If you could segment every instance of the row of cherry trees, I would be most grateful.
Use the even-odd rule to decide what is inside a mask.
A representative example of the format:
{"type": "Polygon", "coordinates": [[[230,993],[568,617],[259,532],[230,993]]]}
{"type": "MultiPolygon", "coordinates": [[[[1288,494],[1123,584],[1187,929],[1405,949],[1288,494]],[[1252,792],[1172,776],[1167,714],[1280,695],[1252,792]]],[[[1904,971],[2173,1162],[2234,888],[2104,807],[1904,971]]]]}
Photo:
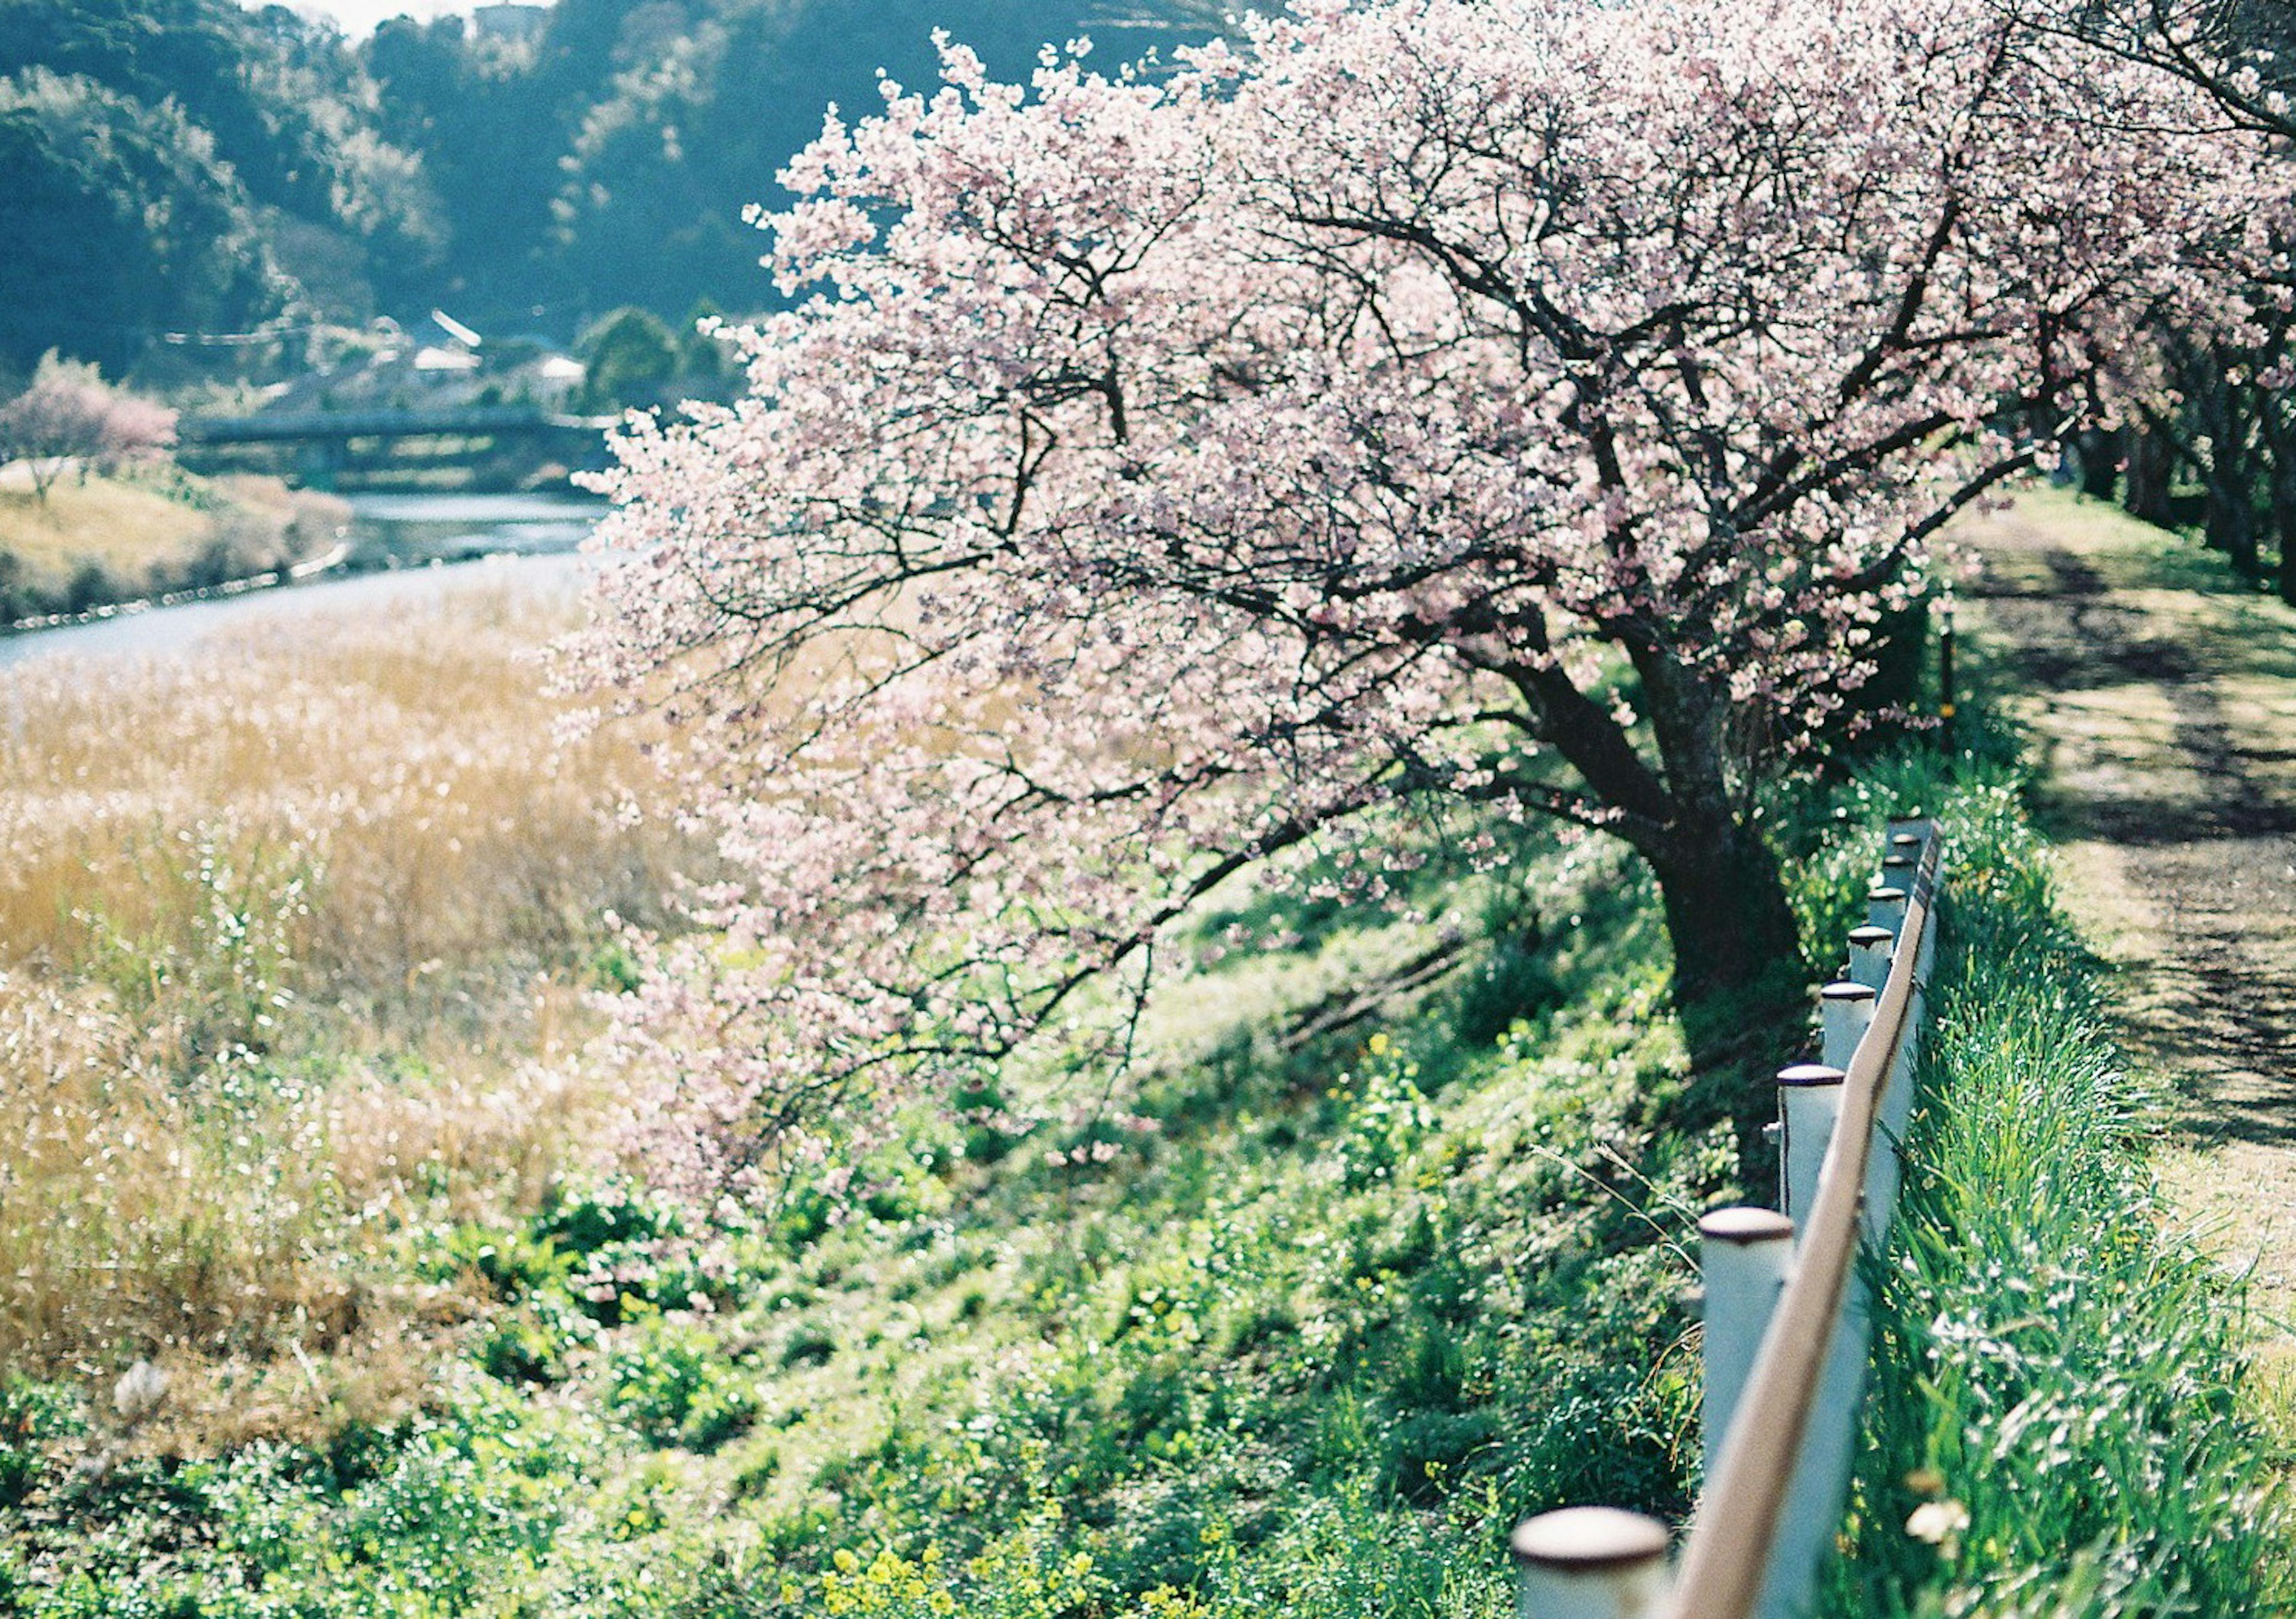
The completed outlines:
{"type": "MultiPolygon", "coordinates": [[[[2296,604],[2296,395],[2287,385],[2296,368],[2296,290],[2281,266],[2267,263],[2251,321],[2191,327],[2164,317],[2152,334],[2161,383],[2118,430],[2090,432],[2081,441],[2081,475],[2087,493],[2120,501],[2133,514],[2162,526],[2193,526],[2247,578],[2259,582],[2271,574],[2282,599],[2296,604]]],[[[2296,8],[2281,0],[2106,0],[2074,12],[2062,25],[2088,45],[2180,78],[2207,94],[2229,119],[2268,144],[2284,163],[2296,137],[2296,8]]]]}
{"type": "Polygon", "coordinates": [[[707,930],[657,954],[626,1024],[684,1169],[698,1184],[738,1185],[884,1113],[893,1097],[957,1084],[1049,1026],[1122,1040],[1124,990],[1138,993],[1192,908],[1248,882],[1381,890],[1411,858],[1406,817],[1504,858],[1507,822],[1549,817],[1625,840],[1655,876],[1701,1055],[1727,1047],[1733,1021],[1783,1027],[1800,977],[1793,924],[1756,814],[1761,786],[1845,713],[1873,670],[1876,621],[1930,588],[1943,525],[2090,421],[2132,408],[2157,373],[2124,362],[2152,323],[2241,331],[2274,215],[2259,143],[2190,81],[1968,0],[1301,1],[1153,85],[1053,60],[1023,88],[989,82],[962,45],[944,49],[944,86],[826,129],[785,175],[800,200],[760,218],[782,285],[813,300],[740,334],[749,395],[684,427],[635,423],[621,442],[605,615],[579,649],[583,679],[668,708],[693,814],[714,829],[734,878],[706,898],[707,930]]]}

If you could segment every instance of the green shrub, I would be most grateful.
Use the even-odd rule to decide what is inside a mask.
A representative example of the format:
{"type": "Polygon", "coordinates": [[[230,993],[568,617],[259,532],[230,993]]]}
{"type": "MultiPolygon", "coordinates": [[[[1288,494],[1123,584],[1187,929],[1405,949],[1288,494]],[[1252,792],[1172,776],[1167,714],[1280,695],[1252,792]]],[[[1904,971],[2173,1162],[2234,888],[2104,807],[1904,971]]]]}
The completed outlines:
{"type": "Polygon", "coordinates": [[[86,1426],[78,1398],[71,1391],[57,1386],[37,1383],[11,1372],[0,1378],[0,1507],[18,1507],[47,1469],[47,1446],[55,1441],[81,1434],[86,1426]]]}
{"type": "Polygon", "coordinates": [[[609,1362],[609,1400],[613,1410],[649,1441],[706,1452],[718,1447],[753,1424],[758,1409],[754,1371],[727,1356],[717,1334],[698,1324],[656,1318],[644,1323],[632,1340],[613,1351],[609,1362]]]}

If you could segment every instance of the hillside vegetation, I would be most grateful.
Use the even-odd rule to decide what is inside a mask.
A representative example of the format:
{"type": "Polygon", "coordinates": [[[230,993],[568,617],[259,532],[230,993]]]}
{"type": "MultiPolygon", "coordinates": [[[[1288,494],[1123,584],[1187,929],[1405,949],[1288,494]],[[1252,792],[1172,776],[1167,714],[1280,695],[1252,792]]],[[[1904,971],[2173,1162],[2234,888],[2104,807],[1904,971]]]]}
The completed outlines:
{"type": "Polygon", "coordinates": [[[558,0],[530,42],[475,35],[458,15],[423,24],[404,17],[357,41],[280,5],[250,11],[231,0],[143,0],[126,9],[89,0],[0,0],[0,151],[12,182],[0,199],[0,371],[27,372],[48,348],[153,381],[300,362],[316,326],[391,315],[411,327],[441,303],[497,338],[537,331],[562,342],[617,306],[639,305],[679,320],[701,300],[736,311],[774,300],[742,209],[777,196],[776,171],[818,131],[828,103],[873,110],[879,69],[913,86],[936,82],[932,30],[944,27],[978,48],[997,74],[1024,78],[1043,45],[1096,34],[1110,64],[1203,36],[1218,8],[1174,0],[1113,10],[1088,0],[1052,6],[995,0],[943,5],[861,0],[558,0]]]}
{"type": "Polygon", "coordinates": [[[585,991],[620,982],[606,910],[643,920],[670,869],[700,869],[642,807],[645,781],[615,749],[558,751],[521,686],[528,618],[483,597],[391,630],[229,647],[93,701],[33,667],[9,677],[14,710],[36,717],[9,747],[5,1086],[20,1127],[0,1227],[9,1286],[2,1578],[25,1613],[339,1614],[841,1612],[875,1599],[1018,1613],[1497,1611],[1507,1600],[1497,1536],[1522,1511],[1590,1497],[1685,1509],[1695,1408],[1681,1241],[1737,1157],[1727,1132],[1669,1140],[1650,1123],[1684,1078],[1647,887],[1601,845],[1531,849],[1541,903],[1430,871],[1430,919],[1325,911],[1222,920],[1284,925],[1297,942],[1208,972],[1146,1031],[1136,1089],[1114,1099],[1070,1079],[1071,1123],[1008,1136],[985,1096],[968,1127],[914,1119],[851,1219],[803,1182],[767,1215],[679,1207],[642,1190],[601,1155],[615,1093],[574,1061],[585,991]],[[167,1374],[155,1411],[111,1386],[140,1358],[167,1374]]]}
{"type": "MultiPolygon", "coordinates": [[[[1204,965],[1143,1029],[1134,1081],[1013,1072],[1014,1086],[1058,1085],[1073,1106],[1012,1134],[995,1095],[918,1116],[871,1167],[871,1190],[840,1206],[800,1175],[776,1207],[680,1206],[622,1170],[612,1077],[580,1059],[586,995],[627,981],[609,912],[655,924],[675,872],[707,875],[698,853],[650,812],[637,738],[556,744],[525,650],[563,609],[482,589],[390,626],[263,632],[97,692],[35,665],[7,675],[0,1082],[15,1133],[0,1200],[0,1594],[37,1619],[86,1615],[1499,1615],[1509,1610],[1502,1535],[1520,1517],[1601,1500],[1679,1518],[1696,1484],[1697,1342],[1680,1295],[1697,1214],[1739,1193],[1728,1128],[1671,1136],[1653,1125],[1685,1078],[1648,883],[1600,842],[1534,842],[1512,886],[1433,862],[1391,912],[1244,907],[1213,920],[1289,936],[1204,965]]],[[[2152,1535],[2211,1549],[2208,1590],[2237,1592],[2269,1534],[2210,1282],[2186,1261],[2113,1242],[2028,1256],[2023,1235],[1978,1271],[1971,1396],[1885,1410],[1853,1525],[1861,1562],[1913,1611],[1964,1573],[2098,1614],[2132,1590],[2184,1589],[2152,1535]],[[2064,1504],[2053,1410],[2092,1439],[2145,1388],[2176,1492],[2105,1492],[2120,1529],[2064,1504]],[[2046,1327],[1981,1313],[2095,1275],[2096,1308],[2046,1327]]],[[[1781,807],[1813,938],[1849,920],[1880,815],[1940,783],[1924,768],[1781,807]]],[[[1999,780],[1951,805],[1965,949],[2032,933],[2038,854],[1999,780]]],[[[2013,969],[2058,986],[2007,1023],[1969,1023],[1946,1001],[1953,1061],[2022,1074],[2048,1060],[2098,1075],[2061,932],[2013,969]]],[[[2071,1085],[2071,1150],[2037,1144],[2017,1161],[2079,1177],[2066,1232],[2127,1173],[2119,1092],[2071,1085]]],[[[1941,1352],[1968,1222],[1916,1239],[1918,1289],[1883,1341],[1901,1375],[1941,1352]]]]}

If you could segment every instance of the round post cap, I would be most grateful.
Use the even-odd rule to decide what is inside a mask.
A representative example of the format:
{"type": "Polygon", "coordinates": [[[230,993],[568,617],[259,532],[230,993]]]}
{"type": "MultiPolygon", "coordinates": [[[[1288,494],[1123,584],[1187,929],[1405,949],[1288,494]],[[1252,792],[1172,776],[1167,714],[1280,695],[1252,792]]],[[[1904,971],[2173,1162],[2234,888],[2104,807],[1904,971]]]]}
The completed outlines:
{"type": "Polygon", "coordinates": [[[1742,1246],[1792,1238],[1794,1231],[1793,1221],[1778,1211],[1754,1206],[1732,1206],[1708,1212],[1700,1221],[1700,1233],[1706,1239],[1742,1246]]]}
{"type": "Polygon", "coordinates": [[[1521,1523],[1513,1533],[1509,1544],[1516,1560],[1524,1566],[1567,1574],[1592,1574],[1636,1567],[1663,1556],[1668,1549],[1668,1529],[1658,1520],[1642,1514],[1605,1507],[1578,1507],[1544,1513],[1521,1523]]]}
{"type": "Polygon", "coordinates": [[[1842,980],[1827,984],[1820,990],[1821,999],[1831,1002],[1858,1002],[1875,1000],[1876,993],[1872,986],[1852,981],[1842,980]]]}
{"type": "Polygon", "coordinates": [[[1776,1076],[1775,1083],[1782,1088],[1818,1088],[1841,1085],[1846,1082],[1846,1071],[1839,1067],[1820,1064],[1798,1064],[1781,1069],[1776,1076]]]}

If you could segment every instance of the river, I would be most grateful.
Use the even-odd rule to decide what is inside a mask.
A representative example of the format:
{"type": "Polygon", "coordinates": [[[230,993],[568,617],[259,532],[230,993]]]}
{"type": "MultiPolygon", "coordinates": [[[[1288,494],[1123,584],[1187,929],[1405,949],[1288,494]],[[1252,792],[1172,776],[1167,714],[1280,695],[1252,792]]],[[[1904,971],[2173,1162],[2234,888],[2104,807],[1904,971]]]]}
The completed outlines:
{"type": "Polygon", "coordinates": [[[563,589],[577,577],[584,563],[578,548],[606,509],[601,503],[565,495],[439,494],[352,495],[348,557],[340,568],[315,579],[282,587],[163,607],[124,610],[111,617],[0,640],[0,668],[46,656],[103,657],[165,655],[183,650],[219,628],[261,615],[289,616],[320,609],[381,611],[435,593],[449,580],[468,580],[476,568],[504,571],[524,585],[563,589]]]}

